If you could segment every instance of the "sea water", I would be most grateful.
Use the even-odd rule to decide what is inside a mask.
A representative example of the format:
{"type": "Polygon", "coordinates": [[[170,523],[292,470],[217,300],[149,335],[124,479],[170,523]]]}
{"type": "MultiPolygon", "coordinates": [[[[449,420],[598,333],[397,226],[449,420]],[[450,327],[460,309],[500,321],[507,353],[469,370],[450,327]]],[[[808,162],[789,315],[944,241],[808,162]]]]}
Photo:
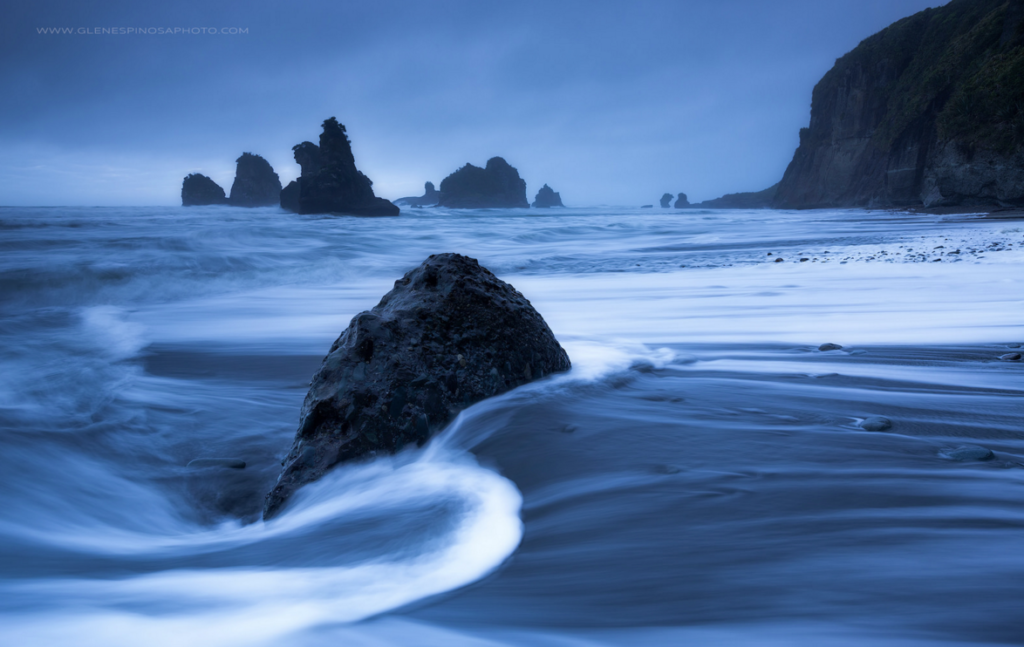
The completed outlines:
{"type": "Polygon", "coordinates": [[[0,639],[3,645],[831,645],[1024,643],[1024,362],[1009,359],[1024,339],[1024,226],[1011,220],[874,211],[714,211],[611,208],[535,210],[405,210],[399,218],[300,216],[274,209],[194,208],[5,208],[0,210],[0,639]],[[265,524],[258,514],[290,445],[310,376],[352,316],[375,305],[401,275],[440,251],[471,255],[530,299],[570,355],[574,369],[472,406],[424,448],[338,469],[299,492],[282,515],[265,524]],[[967,443],[993,451],[990,460],[954,460],[950,451],[967,443]],[[244,460],[245,468],[188,465],[199,457],[244,460]],[[867,432],[859,424],[874,415],[893,421],[888,431],[867,432]]]}

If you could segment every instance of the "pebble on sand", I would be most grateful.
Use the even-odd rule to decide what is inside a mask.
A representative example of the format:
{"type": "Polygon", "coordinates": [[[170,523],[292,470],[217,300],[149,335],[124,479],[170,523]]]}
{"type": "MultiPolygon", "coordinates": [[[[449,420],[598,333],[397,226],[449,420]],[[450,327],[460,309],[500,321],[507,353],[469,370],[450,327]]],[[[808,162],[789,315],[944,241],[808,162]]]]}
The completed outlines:
{"type": "Polygon", "coordinates": [[[860,427],[868,431],[886,431],[892,427],[892,422],[887,418],[880,416],[872,416],[867,418],[860,423],[860,427]]]}
{"type": "Polygon", "coordinates": [[[198,458],[191,461],[187,464],[187,468],[197,468],[220,467],[235,469],[244,469],[246,465],[245,461],[239,459],[219,458],[198,458]]]}
{"type": "Polygon", "coordinates": [[[955,448],[943,450],[940,455],[948,459],[956,461],[986,461],[992,459],[994,456],[993,452],[987,448],[975,445],[962,445],[955,448]]]}
{"type": "Polygon", "coordinates": [[[779,263],[784,261],[785,260],[781,257],[777,257],[774,262],[779,263]]]}

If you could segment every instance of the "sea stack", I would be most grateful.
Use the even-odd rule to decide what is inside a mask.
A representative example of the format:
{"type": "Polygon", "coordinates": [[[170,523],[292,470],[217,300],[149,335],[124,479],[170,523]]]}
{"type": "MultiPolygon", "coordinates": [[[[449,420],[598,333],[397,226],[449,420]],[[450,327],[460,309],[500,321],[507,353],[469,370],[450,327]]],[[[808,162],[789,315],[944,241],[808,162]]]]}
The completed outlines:
{"type": "Polygon", "coordinates": [[[437,205],[441,194],[435,188],[434,183],[427,181],[424,186],[424,195],[420,196],[413,196],[401,198],[395,201],[396,204],[403,204],[416,207],[429,206],[437,205]]]}
{"type": "Polygon", "coordinates": [[[563,207],[559,192],[554,191],[545,183],[538,192],[532,205],[533,207],[538,208],[563,207]]]}
{"type": "Polygon", "coordinates": [[[673,197],[670,193],[665,193],[660,199],[660,206],[663,208],[670,208],[673,197]]]}
{"type": "Polygon", "coordinates": [[[181,197],[183,206],[201,206],[223,204],[227,202],[224,190],[210,178],[201,174],[190,174],[183,179],[181,197]]]}
{"type": "Polygon", "coordinates": [[[294,158],[301,168],[301,176],[288,185],[281,194],[280,203],[283,208],[302,214],[332,213],[365,216],[391,216],[400,214],[399,208],[385,199],[376,197],[372,189],[372,181],[357,169],[345,126],[332,117],[324,121],[319,146],[307,141],[293,147],[294,158]]]}
{"type": "Polygon", "coordinates": [[[520,177],[516,168],[512,167],[502,157],[492,157],[483,169],[468,163],[441,181],[439,206],[454,208],[529,208],[529,203],[526,196],[526,183],[520,177]]]}
{"type": "Polygon", "coordinates": [[[675,202],[674,208],[686,208],[691,206],[685,193],[679,193],[675,202]]]}
{"type": "Polygon", "coordinates": [[[421,445],[450,422],[464,407],[555,372],[569,370],[570,360],[539,313],[524,296],[483,267],[474,259],[450,253],[429,256],[420,266],[405,274],[372,310],[358,314],[331,347],[312,383],[301,410],[299,428],[276,485],[266,498],[263,518],[271,519],[299,487],[318,479],[339,463],[394,453],[409,445],[421,445]]]}
{"type": "Polygon", "coordinates": [[[928,9],[901,20],[865,40],[835,63],[812,91],[810,126],[800,131],[799,145],[773,199],[774,208],[884,207],[978,205],[1024,206],[1024,4],[1018,0],[953,0],[939,7],[928,9]]]}
{"type": "Polygon", "coordinates": [[[281,181],[269,163],[261,156],[250,153],[243,153],[236,161],[236,175],[232,186],[228,203],[234,206],[251,207],[279,205],[281,189],[281,181]]]}

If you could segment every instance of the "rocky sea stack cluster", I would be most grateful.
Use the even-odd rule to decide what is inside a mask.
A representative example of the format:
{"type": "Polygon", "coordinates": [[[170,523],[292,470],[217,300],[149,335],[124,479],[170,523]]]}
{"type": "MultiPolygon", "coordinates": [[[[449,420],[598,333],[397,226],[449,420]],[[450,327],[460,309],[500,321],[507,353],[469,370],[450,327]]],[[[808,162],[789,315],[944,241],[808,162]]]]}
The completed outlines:
{"type": "Polygon", "coordinates": [[[813,90],[810,126],[800,131],[800,144],[773,198],[774,208],[874,207],[979,205],[1024,206],[1024,4],[1018,0],[953,0],[943,6],[921,12],[897,22],[867,39],[837,62],[813,90]]]}
{"type": "Polygon", "coordinates": [[[227,200],[224,190],[210,178],[202,174],[194,173],[185,177],[182,184],[181,197],[183,206],[202,206],[222,204],[226,204],[227,200]]]}
{"type": "Polygon", "coordinates": [[[337,463],[395,453],[408,445],[421,445],[448,424],[459,411],[479,401],[556,372],[569,370],[570,360],[543,319],[524,296],[473,260],[457,254],[433,255],[397,282],[374,309],[357,315],[333,345],[313,379],[301,411],[299,428],[275,488],[265,497],[264,518],[272,518],[299,487],[320,478],[337,463]]]}
{"type": "Polygon", "coordinates": [[[538,208],[563,207],[560,194],[552,189],[545,183],[538,192],[532,205],[533,207],[538,208]]]}
{"type": "Polygon", "coordinates": [[[302,214],[334,213],[367,216],[390,216],[399,214],[399,208],[387,200],[375,196],[371,180],[357,169],[345,127],[332,117],[323,122],[323,130],[319,139],[319,146],[307,141],[293,147],[294,156],[301,169],[301,175],[281,192],[280,203],[283,208],[302,214]]]}
{"type": "Polygon", "coordinates": [[[511,166],[502,157],[493,157],[481,168],[468,163],[441,181],[439,206],[454,208],[526,208],[530,206],[526,196],[526,183],[519,175],[517,169],[511,166]]]}
{"type": "Polygon", "coordinates": [[[243,207],[275,206],[280,202],[281,186],[279,177],[268,162],[261,156],[245,152],[236,161],[236,173],[229,197],[225,197],[225,191],[209,177],[196,173],[184,177],[181,194],[183,206],[200,206],[222,204],[243,207]]]}

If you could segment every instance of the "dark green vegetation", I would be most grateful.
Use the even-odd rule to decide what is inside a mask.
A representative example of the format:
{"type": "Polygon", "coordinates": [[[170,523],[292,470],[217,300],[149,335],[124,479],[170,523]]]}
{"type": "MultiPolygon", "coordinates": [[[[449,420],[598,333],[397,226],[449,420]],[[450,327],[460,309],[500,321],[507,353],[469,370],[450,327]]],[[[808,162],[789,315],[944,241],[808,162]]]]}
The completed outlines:
{"type": "Polygon", "coordinates": [[[899,21],[867,39],[837,62],[813,90],[810,128],[801,130],[799,147],[773,201],[776,207],[878,206],[1024,203],[1024,0],[954,0],[941,8],[929,9],[899,21]]]}
{"type": "Polygon", "coordinates": [[[889,83],[887,118],[876,133],[876,143],[885,146],[892,144],[902,132],[917,120],[935,112],[939,138],[945,140],[956,138],[965,144],[976,144],[1007,152],[1024,143],[1024,25],[1021,16],[1022,3],[1003,0],[957,0],[939,9],[929,9],[902,20],[861,43],[859,47],[842,58],[819,86],[832,82],[820,91],[831,91],[836,77],[846,73],[849,68],[879,60],[892,61],[905,71],[889,83]]]}

